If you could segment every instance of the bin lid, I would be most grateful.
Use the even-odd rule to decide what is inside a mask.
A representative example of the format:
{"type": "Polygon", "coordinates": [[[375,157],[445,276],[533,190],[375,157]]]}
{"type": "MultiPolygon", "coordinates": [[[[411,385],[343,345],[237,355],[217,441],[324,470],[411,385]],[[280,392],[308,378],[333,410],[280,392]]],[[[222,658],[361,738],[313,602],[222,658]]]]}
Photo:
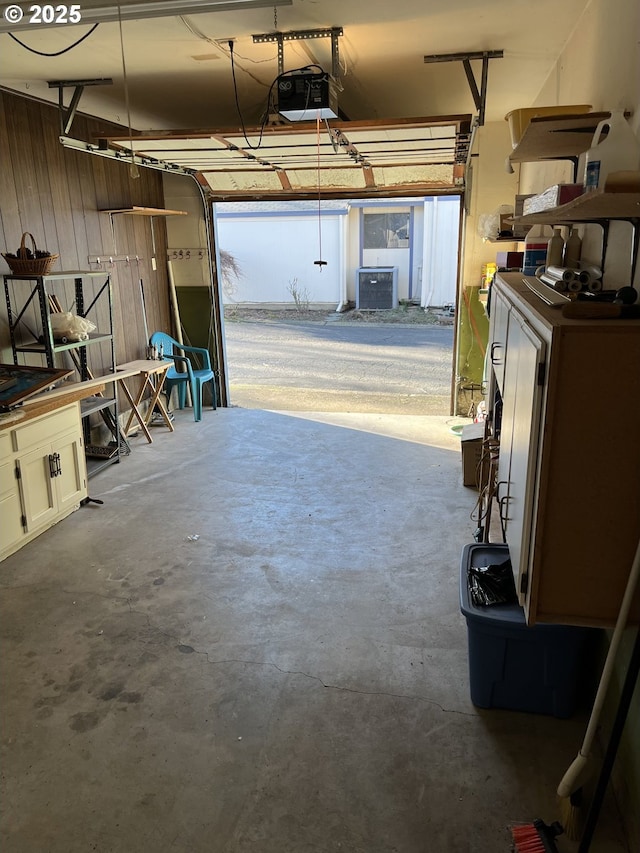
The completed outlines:
{"type": "Polygon", "coordinates": [[[480,618],[488,624],[508,624],[526,626],[526,621],[523,609],[519,604],[500,604],[488,606],[475,605],[471,600],[468,584],[468,567],[482,567],[503,562],[509,558],[509,552],[508,545],[489,543],[474,543],[465,546],[462,554],[460,580],[460,608],[465,617],[480,618]]]}

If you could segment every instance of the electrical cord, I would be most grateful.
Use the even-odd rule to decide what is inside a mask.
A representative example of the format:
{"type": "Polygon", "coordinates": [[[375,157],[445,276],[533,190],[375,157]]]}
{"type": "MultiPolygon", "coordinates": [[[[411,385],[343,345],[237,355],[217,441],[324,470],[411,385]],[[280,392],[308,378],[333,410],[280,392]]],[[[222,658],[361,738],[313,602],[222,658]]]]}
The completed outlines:
{"type": "Polygon", "coordinates": [[[65,54],[80,44],[92,34],[99,25],[99,22],[94,24],[88,32],[75,42],[69,46],[59,51],[51,53],[43,52],[30,47],[24,43],[14,35],[11,33],[7,33],[13,40],[28,51],[42,57],[56,57],[65,54]]]}

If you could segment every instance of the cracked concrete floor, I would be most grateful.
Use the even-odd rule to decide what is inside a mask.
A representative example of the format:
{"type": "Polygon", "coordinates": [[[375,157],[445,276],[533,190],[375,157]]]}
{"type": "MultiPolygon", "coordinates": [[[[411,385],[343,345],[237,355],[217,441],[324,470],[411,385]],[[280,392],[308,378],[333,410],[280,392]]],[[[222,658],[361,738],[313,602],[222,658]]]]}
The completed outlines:
{"type": "MultiPolygon", "coordinates": [[[[153,445],[134,438],[132,455],[90,481],[90,493],[105,503],[84,507],[1,564],[2,706],[2,853],[249,853],[480,853],[510,850],[510,823],[557,817],[554,786],[577,751],[585,726],[584,713],[569,721],[506,711],[478,711],[469,701],[465,623],[458,606],[459,558],[475,526],[469,519],[476,493],[461,487],[459,441],[447,431],[447,418],[300,414],[230,409],[205,412],[203,422],[194,424],[190,411],[176,412],[176,433],[155,429],[153,445]]],[[[611,803],[597,851],[625,851],[611,803]]]]}

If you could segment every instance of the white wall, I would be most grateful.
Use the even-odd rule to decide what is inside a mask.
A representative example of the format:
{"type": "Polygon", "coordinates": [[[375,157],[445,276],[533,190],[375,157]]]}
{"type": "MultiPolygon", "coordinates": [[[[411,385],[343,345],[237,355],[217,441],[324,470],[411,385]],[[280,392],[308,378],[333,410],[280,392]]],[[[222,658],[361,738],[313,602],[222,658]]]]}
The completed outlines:
{"type": "Polygon", "coordinates": [[[423,223],[424,234],[422,264],[422,283],[420,303],[423,307],[441,307],[448,304],[455,304],[456,295],[459,231],[460,199],[451,197],[433,198],[425,199],[423,223]]]}
{"type": "MultiPolygon", "coordinates": [[[[535,101],[536,105],[589,103],[594,111],[623,109],[632,113],[628,123],[640,138],[640,4],[635,0],[592,0],[535,101]]],[[[626,223],[612,223],[606,260],[605,285],[613,289],[629,283],[629,263],[631,244],[631,226],[626,223]]],[[[556,182],[573,180],[571,167],[566,162],[545,164],[524,164],[521,169],[520,192],[539,192],[556,182]]],[[[581,226],[579,230],[583,238],[583,256],[596,264],[600,261],[602,232],[598,226],[581,226]]],[[[636,289],[640,289],[640,268],[634,282],[636,289]]],[[[578,182],[583,178],[579,171],[578,182]]]]}
{"type": "Polygon", "coordinates": [[[505,162],[512,148],[507,121],[487,123],[477,130],[472,157],[471,194],[468,213],[465,223],[464,255],[462,277],[462,286],[480,286],[482,266],[490,262],[495,262],[497,251],[516,250],[516,242],[496,244],[485,240],[478,234],[478,223],[481,215],[494,213],[501,205],[513,205],[518,191],[517,184],[517,174],[508,173],[505,168],[505,162]]]}
{"type": "Polygon", "coordinates": [[[218,249],[230,252],[235,258],[242,272],[240,281],[223,282],[223,297],[225,304],[244,303],[293,303],[290,287],[294,286],[313,303],[338,305],[341,298],[341,284],[344,273],[343,251],[341,235],[342,215],[323,213],[321,222],[322,258],[319,257],[319,227],[317,214],[283,215],[270,213],[263,215],[224,215],[223,207],[218,206],[217,215],[218,249]],[[321,267],[314,264],[315,260],[325,260],[327,264],[321,267]]]}
{"type": "Polygon", "coordinates": [[[409,298],[409,263],[411,263],[411,298],[424,306],[435,307],[454,303],[456,298],[457,265],[459,233],[459,197],[442,197],[416,199],[411,204],[413,211],[412,253],[409,259],[409,250],[396,249],[380,250],[361,250],[360,221],[362,211],[390,211],[407,210],[407,205],[399,206],[393,202],[354,205],[349,212],[348,226],[347,269],[347,296],[350,301],[355,302],[357,270],[359,266],[399,266],[398,289],[399,300],[409,298]],[[399,253],[403,253],[402,264],[397,261],[402,257],[399,253]]]}

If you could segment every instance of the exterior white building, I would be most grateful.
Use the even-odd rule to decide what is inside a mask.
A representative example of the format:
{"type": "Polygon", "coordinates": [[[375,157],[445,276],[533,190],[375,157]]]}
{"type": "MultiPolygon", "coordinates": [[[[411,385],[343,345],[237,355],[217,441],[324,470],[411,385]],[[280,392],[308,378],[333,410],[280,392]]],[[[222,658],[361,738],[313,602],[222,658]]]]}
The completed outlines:
{"type": "Polygon", "coordinates": [[[218,250],[232,255],[240,271],[240,277],[224,276],[223,289],[224,303],[258,306],[293,304],[297,298],[312,305],[340,309],[357,302],[360,269],[392,268],[397,281],[397,298],[428,307],[438,307],[455,303],[459,237],[460,201],[456,195],[405,199],[329,201],[219,203],[214,206],[218,250]]]}

